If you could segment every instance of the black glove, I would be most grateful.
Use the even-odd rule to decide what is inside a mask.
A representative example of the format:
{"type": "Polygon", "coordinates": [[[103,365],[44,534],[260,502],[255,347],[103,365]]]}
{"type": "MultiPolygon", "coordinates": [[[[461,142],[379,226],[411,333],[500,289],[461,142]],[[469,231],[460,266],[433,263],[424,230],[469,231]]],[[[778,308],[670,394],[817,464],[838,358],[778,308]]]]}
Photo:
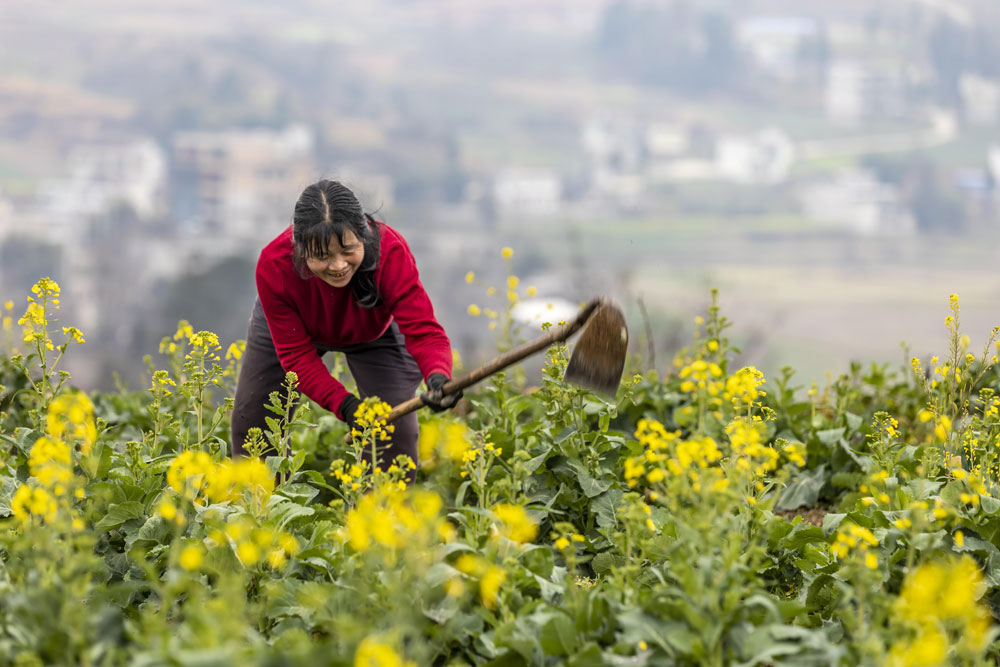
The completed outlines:
{"type": "Polygon", "coordinates": [[[420,394],[421,399],[433,412],[439,412],[454,407],[463,395],[463,392],[459,391],[455,393],[444,395],[442,391],[443,386],[451,379],[442,373],[434,373],[428,378],[426,382],[428,390],[420,394]]]}
{"type": "Polygon", "coordinates": [[[350,432],[358,428],[355,416],[355,412],[362,402],[360,399],[352,394],[348,394],[342,401],[339,409],[344,421],[348,426],[350,432]]]}

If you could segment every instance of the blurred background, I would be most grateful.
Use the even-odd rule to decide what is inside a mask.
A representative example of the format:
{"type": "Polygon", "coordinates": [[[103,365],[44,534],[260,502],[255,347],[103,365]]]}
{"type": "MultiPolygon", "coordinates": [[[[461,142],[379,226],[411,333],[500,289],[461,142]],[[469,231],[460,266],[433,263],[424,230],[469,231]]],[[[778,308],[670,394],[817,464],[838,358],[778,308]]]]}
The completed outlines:
{"type": "Polygon", "coordinates": [[[367,208],[407,236],[440,319],[468,364],[487,358],[496,340],[486,318],[467,315],[469,303],[500,310],[506,301],[504,246],[511,247],[522,300],[532,285],[541,304],[610,294],[627,310],[635,353],[663,372],[717,286],[734,344],[769,377],[786,363],[796,367],[799,385],[844,371],[851,359],[901,362],[911,354],[945,353],[949,292],[961,294],[963,326],[977,346],[1000,317],[1000,134],[1000,6],[993,0],[372,0],[357,4],[322,0],[86,0],[0,2],[0,304],[13,299],[15,322],[31,284],[49,274],[64,288],[60,324],[80,326],[88,340],[67,365],[77,386],[103,389],[141,382],[143,354],[153,354],[181,317],[230,341],[243,337],[254,294],[253,268],[261,247],[290,223],[292,206],[304,186],[324,176],[354,187],[367,208]]]}

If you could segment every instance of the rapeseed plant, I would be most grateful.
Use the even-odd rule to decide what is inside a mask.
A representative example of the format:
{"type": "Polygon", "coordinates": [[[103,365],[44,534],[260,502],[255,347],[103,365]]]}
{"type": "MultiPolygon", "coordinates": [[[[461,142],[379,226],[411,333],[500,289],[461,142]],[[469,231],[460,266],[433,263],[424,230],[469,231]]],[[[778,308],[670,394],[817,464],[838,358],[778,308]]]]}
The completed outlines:
{"type": "Polygon", "coordinates": [[[51,337],[49,326],[55,322],[54,312],[60,308],[60,286],[49,278],[42,278],[31,289],[33,296],[27,297],[28,306],[17,324],[22,326],[22,340],[32,351],[25,357],[16,352],[11,358],[12,363],[25,377],[31,390],[22,400],[35,401],[36,407],[28,411],[37,428],[41,429],[41,415],[48,411],[49,402],[58,394],[69,377],[68,373],[57,369],[69,346],[74,343],[79,344],[84,342],[83,334],[75,327],[62,327],[63,342],[57,346],[51,337]],[[33,362],[38,368],[38,373],[28,365],[33,362]],[[57,352],[54,359],[48,353],[57,352]]]}
{"type": "Polygon", "coordinates": [[[538,524],[536,520],[529,516],[522,506],[504,503],[493,506],[493,513],[499,523],[496,527],[497,534],[518,543],[531,543],[538,534],[538,524]]]}
{"type": "Polygon", "coordinates": [[[54,523],[61,512],[74,528],[79,526],[81,520],[73,514],[73,500],[83,497],[82,481],[74,472],[80,459],[90,454],[97,436],[92,404],[88,398],[79,392],[59,394],[49,402],[45,422],[45,435],[36,439],[30,451],[27,463],[30,477],[19,486],[11,502],[11,512],[25,523],[35,516],[49,524],[54,523]]]}
{"type": "MultiPolygon", "coordinates": [[[[948,354],[943,364],[937,356],[931,358],[929,367],[925,370],[917,357],[910,360],[914,375],[926,398],[926,408],[919,413],[919,422],[931,427],[925,439],[931,444],[926,449],[923,464],[923,475],[933,477],[943,468],[951,467],[953,461],[978,445],[977,439],[970,439],[967,434],[968,430],[977,431],[983,419],[969,413],[974,404],[972,397],[985,376],[997,363],[997,356],[991,352],[1000,334],[1000,326],[993,327],[978,358],[968,351],[970,343],[969,337],[961,333],[959,296],[953,293],[949,297],[950,314],[945,319],[948,336],[948,354]]],[[[979,406],[984,414],[990,407],[992,394],[980,395],[979,406]]],[[[985,451],[995,450],[991,443],[983,443],[985,451]]],[[[996,461],[986,465],[996,467],[996,461]]]]}
{"type": "Polygon", "coordinates": [[[412,490],[389,484],[382,484],[360,498],[356,506],[348,511],[341,536],[355,552],[381,556],[388,564],[394,564],[403,550],[411,554],[423,553],[432,546],[451,540],[454,536],[454,527],[440,514],[443,507],[441,499],[434,492],[425,490],[412,490]]]}
{"type": "Polygon", "coordinates": [[[443,461],[454,463],[465,463],[466,454],[472,447],[472,434],[468,427],[461,422],[439,417],[432,417],[421,423],[418,444],[418,450],[421,466],[428,470],[432,470],[443,461]]]}
{"type": "Polygon", "coordinates": [[[365,637],[357,647],[354,658],[354,667],[415,667],[416,663],[412,661],[405,661],[390,644],[380,642],[376,637],[365,637]]]}
{"type": "Polygon", "coordinates": [[[907,636],[893,645],[888,663],[893,666],[944,664],[948,660],[961,660],[963,664],[979,664],[990,640],[996,635],[991,613],[981,600],[987,588],[980,566],[968,555],[927,561],[907,574],[900,593],[893,606],[895,625],[900,626],[907,636]]]}

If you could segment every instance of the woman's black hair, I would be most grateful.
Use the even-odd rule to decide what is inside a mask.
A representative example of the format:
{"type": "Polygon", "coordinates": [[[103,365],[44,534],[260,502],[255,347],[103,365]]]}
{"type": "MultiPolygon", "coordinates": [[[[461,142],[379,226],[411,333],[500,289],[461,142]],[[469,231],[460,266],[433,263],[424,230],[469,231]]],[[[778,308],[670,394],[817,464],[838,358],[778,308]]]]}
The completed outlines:
{"type": "Polygon", "coordinates": [[[363,245],[365,257],[351,280],[354,296],[358,304],[366,309],[379,305],[380,297],[375,280],[375,272],[378,264],[380,245],[380,236],[376,221],[364,211],[359,201],[352,191],[337,181],[321,180],[305,188],[295,205],[293,217],[293,259],[296,270],[304,280],[313,276],[306,265],[307,258],[327,255],[330,239],[335,236],[343,246],[343,233],[349,229],[363,245]]]}

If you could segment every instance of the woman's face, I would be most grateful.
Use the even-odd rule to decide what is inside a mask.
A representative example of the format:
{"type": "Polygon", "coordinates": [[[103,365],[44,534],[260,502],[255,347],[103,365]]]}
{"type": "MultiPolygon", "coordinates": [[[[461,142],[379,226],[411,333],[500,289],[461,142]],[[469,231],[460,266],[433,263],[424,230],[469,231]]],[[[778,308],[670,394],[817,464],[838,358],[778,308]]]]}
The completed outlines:
{"type": "Polygon", "coordinates": [[[335,236],[331,237],[326,254],[308,258],[306,263],[311,272],[326,283],[334,287],[345,287],[363,262],[365,253],[363,244],[351,230],[345,230],[343,234],[343,246],[335,236]]]}

